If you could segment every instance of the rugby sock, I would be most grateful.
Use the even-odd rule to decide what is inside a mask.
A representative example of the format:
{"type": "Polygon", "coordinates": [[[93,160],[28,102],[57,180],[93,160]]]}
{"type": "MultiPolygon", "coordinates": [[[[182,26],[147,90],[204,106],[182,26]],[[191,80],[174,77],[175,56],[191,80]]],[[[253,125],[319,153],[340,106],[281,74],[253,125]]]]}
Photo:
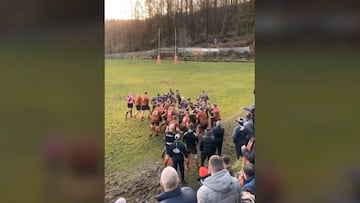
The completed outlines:
{"type": "Polygon", "coordinates": [[[166,157],[164,159],[164,166],[166,167],[168,165],[169,159],[170,158],[166,157]]]}

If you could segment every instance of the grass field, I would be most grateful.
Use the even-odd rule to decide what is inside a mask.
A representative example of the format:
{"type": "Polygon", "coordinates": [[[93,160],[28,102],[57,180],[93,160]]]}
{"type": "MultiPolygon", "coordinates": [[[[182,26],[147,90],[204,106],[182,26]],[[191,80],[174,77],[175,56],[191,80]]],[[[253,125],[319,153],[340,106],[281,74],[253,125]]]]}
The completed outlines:
{"type": "Polygon", "coordinates": [[[253,104],[254,74],[254,63],[236,63],[184,62],[174,65],[172,61],[163,61],[159,65],[155,61],[143,60],[116,60],[114,59],[105,61],[105,172],[105,176],[118,179],[131,175],[139,169],[159,159],[163,148],[163,140],[158,137],[148,138],[150,124],[148,120],[142,122],[138,120],[130,119],[125,120],[126,104],[125,99],[128,92],[135,94],[146,91],[152,96],[161,93],[167,92],[169,88],[179,89],[182,96],[189,97],[193,100],[198,97],[201,90],[205,90],[210,98],[210,102],[218,104],[222,116],[224,120],[238,114],[241,107],[253,104]]]}

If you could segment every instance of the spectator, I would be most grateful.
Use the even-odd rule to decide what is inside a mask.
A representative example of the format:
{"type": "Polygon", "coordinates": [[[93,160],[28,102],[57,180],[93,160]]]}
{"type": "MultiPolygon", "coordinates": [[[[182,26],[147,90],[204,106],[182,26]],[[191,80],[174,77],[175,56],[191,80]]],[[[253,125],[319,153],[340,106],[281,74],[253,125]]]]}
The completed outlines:
{"type": "Polygon", "coordinates": [[[245,191],[250,192],[250,193],[255,195],[255,166],[253,164],[249,163],[248,163],[244,165],[243,169],[243,173],[245,181],[242,188],[242,191],[245,191]]]}
{"type": "Polygon", "coordinates": [[[180,136],[181,135],[177,134],[175,136],[175,142],[170,145],[169,155],[171,158],[173,162],[173,167],[177,170],[179,166],[181,176],[181,180],[183,184],[187,184],[185,183],[184,166],[184,162],[188,157],[187,153],[186,152],[186,148],[184,144],[179,141],[180,140],[180,136]]]}
{"type": "Polygon", "coordinates": [[[198,184],[200,188],[203,184],[203,183],[208,176],[209,178],[210,174],[208,173],[208,169],[205,167],[200,167],[199,170],[199,176],[197,180],[198,180],[198,184]]]}
{"type": "Polygon", "coordinates": [[[206,132],[204,137],[200,140],[201,161],[201,162],[200,166],[204,166],[204,163],[207,158],[209,160],[211,156],[215,154],[216,149],[216,145],[214,136],[213,136],[211,131],[207,131],[209,132],[206,132]]]}
{"type": "Polygon", "coordinates": [[[239,183],[235,178],[230,176],[230,175],[226,169],[224,169],[223,161],[220,156],[215,155],[210,158],[209,163],[209,168],[211,175],[210,177],[206,178],[203,184],[199,189],[197,193],[197,199],[199,203],[240,203],[240,195],[241,187],[239,183]]]}
{"type": "Polygon", "coordinates": [[[221,125],[221,121],[216,121],[216,125],[215,128],[212,129],[213,134],[215,139],[216,146],[216,150],[218,155],[221,156],[223,140],[224,133],[224,129],[221,125]]]}
{"type": "Polygon", "coordinates": [[[231,176],[234,176],[234,172],[231,166],[230,161],[230,157],[228,155],[224,155],[222,158],[224,163],[224,168],[228,170],[231,176]]]}
{"type": "Polygon", "coordinates": [[[157,201],[161,203],[196,203],[197,201],[195,192],[189,187],[180,187],[179,184],[179,179],[178,175],[176,171],[173,167],[167,167],[162,171],[160,179],[160,184],[164,191],[164,192],[156,196],[157,201]]]}
{"type": "Polygon", "coordinates": [[[115,203],[126,203],[126,199],[122,197],[118,198],[120,199],[117,199],[115,203]]]}
{"type": "Polygon", "coordinates": [[[244,123],[244,127],[248,132],[246,136],[246,142],[247,140],[246,144],[248,142],[253,135],[254,127],[252,115],[253,114],[249,113],[246,116],[246,118],[244,123]]]}
{"type": "Polygon", "coordinates": [[[244,157],[244,163],[243,165],[249,162],[253,164],[255,164],[255,136],[252,136],[246,146],[244,145],[242,145],[241,150],[244,157]]]}
{"type": "Polygon", "coordinates": [[[246,144],[246,136],[248,133],[247,129],[243,127],[243,123],[244,121],[240,118],[237,119],[238,124],[239,125],[234,128],[232,136],[236,151],[237,159],[244,156],[243,155],[241,150],[241,146],[246,144]]]}

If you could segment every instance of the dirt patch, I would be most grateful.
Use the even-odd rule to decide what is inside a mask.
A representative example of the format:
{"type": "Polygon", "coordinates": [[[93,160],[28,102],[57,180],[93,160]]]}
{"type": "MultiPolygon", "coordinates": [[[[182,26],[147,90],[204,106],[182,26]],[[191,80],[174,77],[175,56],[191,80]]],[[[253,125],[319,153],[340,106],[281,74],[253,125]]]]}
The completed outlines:
{"type": "Polygon", "coordinates": [[[151,202],[156,202],[155,198],[156,194],[161,193],[161,189],[159,183],[160,175],[162,168],[160,162],[154,162],[154,165],[147,166],[147,170],[142,170],[135,174],[129,174],[129,176],[124,177],[120,179],[108,177],[105,183],[105,203],[113,203],[121,196],[126,198],[128,202],[132,203],[133,202],[139,203],[148,201],[151,202]]]}

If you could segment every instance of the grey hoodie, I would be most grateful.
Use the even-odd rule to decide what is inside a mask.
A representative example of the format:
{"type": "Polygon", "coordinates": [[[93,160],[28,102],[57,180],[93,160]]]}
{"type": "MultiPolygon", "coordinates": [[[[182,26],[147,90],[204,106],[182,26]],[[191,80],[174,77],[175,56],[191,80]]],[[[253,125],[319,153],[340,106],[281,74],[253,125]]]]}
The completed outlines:
{"type": "Polygon", "coordinates": [[[209,177],[205,179],[204,183],[197,192],[197,197],[198,203],[240,203],[241,201],[240,195],[241,187],[237,179],[231,176],[227,170],[223,168],[223,170],[217,172],[213,174],[209,177]]]}

